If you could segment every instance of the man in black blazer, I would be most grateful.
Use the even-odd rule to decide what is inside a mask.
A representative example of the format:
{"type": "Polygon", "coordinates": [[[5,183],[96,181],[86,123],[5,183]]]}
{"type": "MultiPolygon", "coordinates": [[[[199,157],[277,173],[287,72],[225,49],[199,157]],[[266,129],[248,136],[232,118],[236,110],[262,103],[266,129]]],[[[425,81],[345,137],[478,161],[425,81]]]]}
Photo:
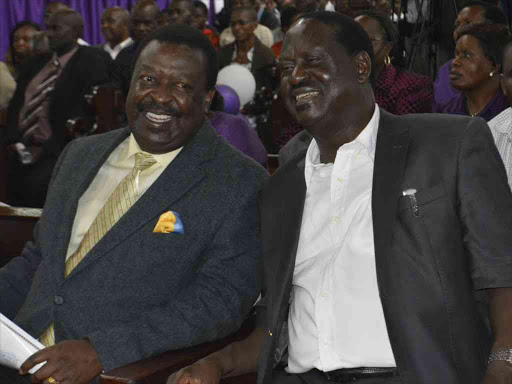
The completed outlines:
{"type": "Polygon", "coordinates": [[[49,181],[55,164],[69,137],[66,133],[66,123],[68,119],[91,116],[91,111],[84,96],[91,91],[92,86],[109,82],[108,67],[111,60],[107,53],[91,47],[79,46],[76,41],[83,31],[83,24],[81,16],[73,10],[66,9],[53,14],[48,22],[48,36],[52,51],[34,58],[20,76],[16,91],[8,110],[7,144],[23,143],[32,154],[32,163],[22,165],[18,152],[12,152],[9,161],[8,202],[13,205],[35,207],[43,207],[49,181]],[[42,111],[39,115],[33,114],[33,121],[29,121],[26,127],[22,126],[23,114],[29,120],[31,113],[23,112],[32,109],[37,112],[39,108],[31,108],[30,101],[39,101],[37,89],[39,85],[46,87],[47,101],[41,104],[42,111]],[[54,84],[46,83],[44,77],[51,76],[48,67],[54,63],[58,63],[60,71],[54,84]],[[36,133],[43,126],[48,126],[50,131],[43,135],[36,133]],[[36,118],[39,122],[39,127],[34,130],[32,125],[36,118]],[[30,93],[33,99],[26,99],[30,93]],[[40,76],[45,72],[49,74],[40,76]]]}
{"type": "MultiPolygon", "coordinates": [[[[31,356],[21,367],[24,374],[38,362],[47,361],[32,377],[32,382],[87,383],[100,373],[167,350],[178,349],[223,337],[237,330],[257,298],[261,288],[261,249],[257,203],[257,195],[267,175],[265,169],[232,147],[216,134],[206,117],[213,96],[217,76],[216,51],[208,38],[195,28],[182,25],[160,29],[143,42],[138,56],[127,102],[128,128],[72,141],[59,158],[34,240],[26,245],[22,254],[0,270],[0,311],[48,347],[31,356]]],[[[0,369],[0,382],[18,382],[5,380],[0,369]]]]}
{"type": "Polygon", "coordinates": [[[511,383],[512,377],[512,200],[504,168],[484,120],[442,115],[413,115],[397,117],[377,108],[371,85],[374,80],[372,46],[364,31],[351,18],[331,12],[317,12],[303,15],[286,35],[280,60],[282,97],[291,113],[315,138],[308,148],[277,170],[260,195],[264,262],[264,297],[261,302],[262,320],[250,337],[202,360],[171,378],[168,383],[215,383],[217,378],[258,371],[258,383],[319,384],[351,382],[365,384],[486,384],[511,383]]]}

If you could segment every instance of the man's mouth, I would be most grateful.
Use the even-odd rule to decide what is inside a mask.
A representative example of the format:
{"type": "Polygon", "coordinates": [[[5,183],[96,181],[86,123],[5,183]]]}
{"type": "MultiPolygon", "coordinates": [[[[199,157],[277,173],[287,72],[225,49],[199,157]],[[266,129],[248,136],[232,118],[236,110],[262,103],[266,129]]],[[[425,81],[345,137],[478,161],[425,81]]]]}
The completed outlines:
{"type": "Polygon", "coordinates": [[[463,76],[459,73],[457,72],[453,72],[453,70],[450,74],[450,80],[452,80],[453,81],[458,79],[462,77],[463,76]]]}
{"type": "Polygon", "coordinates": [[[169,121],[173,118],[173,116],[164,114],[158,114],[150,112],[146,112],[145,115],[145,117],[149,120],[154,123],[160,124],[165,123],[169,121]]]}

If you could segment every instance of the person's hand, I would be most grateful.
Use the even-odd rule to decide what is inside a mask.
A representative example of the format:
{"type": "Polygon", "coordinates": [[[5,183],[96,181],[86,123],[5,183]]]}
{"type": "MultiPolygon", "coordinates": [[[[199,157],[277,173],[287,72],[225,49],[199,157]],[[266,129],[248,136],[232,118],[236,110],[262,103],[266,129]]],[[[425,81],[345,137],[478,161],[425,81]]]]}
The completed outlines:
{"type": "Polygon", "coordinates": [[[97,353],[91,344],[85,340],[72,340],[62,342],[50,347],[40,350],[28,358],[22,365],[19,371],[20,374],[26,375],[30,369],[38,364],[46,361],[46,364],[33,374],[32,379],[32,383],[38,383],[51,384],[50,377],[60,384],[86,384],[102,372],[102,367],[98,359],[97,353]]]}
{"type": "Polygon", "coordinates": [[[512,365],[505,361],[493,361],[488,367],[486,375],[484,379],[483,384],[512,384],[512,365]]]}
{"type": "Polygon", "coordinates": [[[171,375],[167,380],[167,384],[218,384],[221,377],[221,371],[218,366],[213,360],[202,359],[190,366],[186,367],[171,375]]]}

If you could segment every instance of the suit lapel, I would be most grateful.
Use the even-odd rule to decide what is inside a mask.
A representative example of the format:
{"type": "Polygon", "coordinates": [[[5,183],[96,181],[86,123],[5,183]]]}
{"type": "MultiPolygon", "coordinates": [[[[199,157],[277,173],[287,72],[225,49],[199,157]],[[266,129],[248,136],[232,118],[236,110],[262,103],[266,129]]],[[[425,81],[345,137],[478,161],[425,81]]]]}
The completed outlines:
{"type": "Polygon", "coordinates": [[[65,260],[79,199],[85,192],[93,180],[102,165],[117,146],[128,136],[129,132],[127,129],[121,129],[113,132],[112,136],[105,140],[98,140],[94,145],[94,155],[92,156],[89,148],[85,148],[86,153],[82,161],[77,162],[72,167],[68,167],[69,171],[65,176],[65,189],[62,197],[63,205],[61,212],[58,212],[62,230],[55,231],[56,240],[51,244],[56,244],[55,250],[61,254],[57,256],[63,262],[54,264],[59,268],[56,275],[60,279],[64,279],[64,272],[65,260]]]}
{"type": "Polygon", "coordinates": [[[386,288],[379,279],[379,272],[387,261],[387,255],[390,251],[392,236],[392,230],[395,219],[398,200],[401,195],[401,187],[410,137],[408,129],[401,119],[389,114],[381,109],[381,113],[376,148],[372,195],[372,206],[375,254],[379,291],[383,294],[386,288]]]}
{"type": "Polygon", "coordinates": [[[123,241],[149,221],[162,214],[206,175],[207,167],[200,165],[211,159],[215,153],[218,137],[206,118],[205,122],[197,134],[185,147],[144,194],[119,220],[94,247],[68,277],[70,278],[104,255],[123,241]]]}

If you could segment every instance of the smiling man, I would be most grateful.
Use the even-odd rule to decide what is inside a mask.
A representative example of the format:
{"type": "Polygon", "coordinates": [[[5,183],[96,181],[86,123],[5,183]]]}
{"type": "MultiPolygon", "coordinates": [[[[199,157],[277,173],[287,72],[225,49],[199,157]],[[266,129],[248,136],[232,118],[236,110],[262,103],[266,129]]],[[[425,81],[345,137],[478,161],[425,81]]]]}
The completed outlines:
{"type": "Polygon", "coordinates": [[[130,14],[126,9],[119,7],[113,7],[105,10],[101,19],[101,29],[106,42],[102,47],[106,52],[110,54],[111,58],[115,60],[120,51],[133,43],[133,41],[130,36],[130,14]]]}
{"type": "MultiPolygon", "coordinates": [[[[33,383],[87,383],[100,373],[163,351],[182,348],[222,337],[237,329],[259,294],[261,246],[258,233],[257,195],[266,177],[266,170],[236,150],[216,134],[206,117],[217,77],[216,52],[209,39],[196,29],[188,26],[173,26],[158,30],[141,44],[136,56],[136,63],[127,102],[128,127],[105,134],[72,141],[59,160],[34,241],[27,244],[22,255],[0,270],[1,311],[48,347],[36,353],[23,364],[21,372],[25,373],[40,361],[48,362],[31,377],[33,383]]],[[[0,376],[0,382],[16,382],[14,370],[8,380],[0,376]]]]}
{"type": "Polygon", "coordinates": [[[432,114],[395,116],[376,106],[372,87],[374,62],[371,41],[361,26],[349,17],[332,12],[317,12],[304,15],[287,31],[280,60],[281,93],[288,110],[314,138],[306,151],[299,153],[273,175],[260,196],[265,283],[260,326],[245,340],[231,345],[170,377],[168,384],[214,384],[220,378],[257,370],[259,384],[331,384],[335,383],[378,384],[505,384],[512,380],[512,204],[505,171],[488,127],[482,119],[432,114]]]}

